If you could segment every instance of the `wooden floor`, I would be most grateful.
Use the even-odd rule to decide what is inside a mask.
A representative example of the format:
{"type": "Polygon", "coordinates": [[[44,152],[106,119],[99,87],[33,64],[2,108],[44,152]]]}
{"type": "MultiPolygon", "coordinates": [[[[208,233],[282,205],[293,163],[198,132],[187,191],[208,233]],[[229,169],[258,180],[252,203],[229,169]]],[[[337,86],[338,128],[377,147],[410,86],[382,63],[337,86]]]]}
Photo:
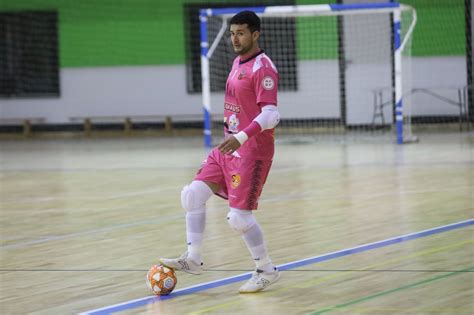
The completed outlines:
{"type": "MultiPolygon", "coordinates": [[[[145,283],[145,272],[159,257],[179,255],[185,249],[184,212],[180,206],[179,196],[182,186],[190,181],[205,155],[200,139],[112,139],[21,140],[0,142],[0,225],[1,231],[0,314],[73,314],[124,303],[121,314],[386,314],[474,314],[474,224],[417,238],[349,254],[283,271],[281,280],[264,292],[253,295],[238,295],[237,290],[241,282],[201,289],[196,292],[137,306],[125,302],[149,296],[145,283]]],[[[295,144],[289,141],[278,142],[275,160],[256,215],[263,228],[272,258],[279,265],[474,218],[474,133],[469,133],[421,135],[419,143],[400,146],[378,142],[360,141],[349,142],[321,141],[295,144]]],[[[200,277],[179,273],[177,290],[241,274],[252,270],[254,266],[242,240],[226,224],[227,204],[214,196],[209,202],[204,254],[206,271],[200,277]]]]}

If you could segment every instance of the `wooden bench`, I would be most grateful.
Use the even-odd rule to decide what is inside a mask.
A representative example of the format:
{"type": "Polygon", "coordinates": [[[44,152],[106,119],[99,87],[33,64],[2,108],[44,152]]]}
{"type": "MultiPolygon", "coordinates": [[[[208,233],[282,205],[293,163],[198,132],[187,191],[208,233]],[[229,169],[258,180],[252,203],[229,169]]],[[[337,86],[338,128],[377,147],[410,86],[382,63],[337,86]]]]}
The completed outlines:
{"type": "Polygon", "coordinates": [[[90,136],[93,129],[93,125],[95,124],[118,123],[123,125],[123,131],[125,135],[130,135],[133,129],[133,125],[139,123],[160,123],[164,124],[164,129],[166,133],[171,133],[173,129],[173,121],[187,121],[185,119],[196,120],[196,115],[179,115],[173,116],[173,120],[170,116],[160,115],[139,115],[135,116],[89,116],[71,117],[69,118],[70,122],[75,123],[82,123],[85,136],[90,136]]]}
{"type": "Polygon", "coordinates": [[[27,137],[31,136],[32,132],[32,127],[33,125],[44,124],[46,120],[45,118],[41,117],[29,117],[27,118],[4,118],[0,119],[0,126],[21,126],[22,128],[23,134],[26,138],[27,137]]]}

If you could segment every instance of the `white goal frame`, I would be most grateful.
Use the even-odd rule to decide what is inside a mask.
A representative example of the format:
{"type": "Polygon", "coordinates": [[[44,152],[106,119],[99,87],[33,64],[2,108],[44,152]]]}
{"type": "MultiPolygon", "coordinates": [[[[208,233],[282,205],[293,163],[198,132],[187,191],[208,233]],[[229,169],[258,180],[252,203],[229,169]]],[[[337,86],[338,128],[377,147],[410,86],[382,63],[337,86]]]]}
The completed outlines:
{"type": "Polygon", "coordinates": [[[394,2],[388,2],[386,3],[337,4],[308,5],[274,6],[252,7],[205,9],[200,9],[201,53],[201,62],[202,96],[204,116],[204,143],[207,148],[212,146],[211,96],[209,60],[217,47],[220,40],[224,35],[227,28],[227,19],[239,12],[245,10],[251,10],[261,17],[287,17],[310,16],[333,16],[340,15],[393,13],[393,30],[394,46],[393,53],[395,78],[394,82],[395,100],[395,119],[397,143],[401,144],[412,141],[405,136],[403,129],[402,73],[402,51],[410,38],[416,24],[416,11],[410,6],[394,2]],[[211,44],[208,40],[207,28],[208,18],[214,16],[222,16],[224,21],[218,34],[211,44]],[[411,24],[408,28],[403,41],[401,41],[401,13],[405,10],[412,10],[413,14],[413,18],[411,24]]]}

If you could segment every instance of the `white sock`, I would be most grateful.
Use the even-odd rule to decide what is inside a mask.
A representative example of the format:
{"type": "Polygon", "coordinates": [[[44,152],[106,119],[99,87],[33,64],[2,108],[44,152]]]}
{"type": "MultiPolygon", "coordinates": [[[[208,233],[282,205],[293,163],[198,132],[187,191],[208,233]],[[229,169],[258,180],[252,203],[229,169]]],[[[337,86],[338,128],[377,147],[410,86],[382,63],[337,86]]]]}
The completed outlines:
{"type": "Polygon", "coordinates": [[[274,267],[268,254],[266,246],[264,242],[263,235],[261,228],[257,222],[248,230],[243,234],[243,238],[255,262],[257,269],[266,272],[274,272],[274,267]]]}
{"type": "Polygon", "coordinates": [[[188,250],[188,258],[197,263],[200,264],[202,260],[202,246],[206,220],[206,208],[205,206],[206,202],[213,194],[212,190],[203,181],[193,181],[187,188],[191,193],[186,197],[189,209],[187,209],[186,218],[186,231],[188,250]]]}
{"type": "Polygon", "coordinates": [[[202,244],[204,233],[206,219],[206,215],[205,210],[204,212],[192,213],[186,213],[186,230],[188,250],[188,258],[197,263],[201,263],[202,259],[201,252],[202,254],[202,244]]]}

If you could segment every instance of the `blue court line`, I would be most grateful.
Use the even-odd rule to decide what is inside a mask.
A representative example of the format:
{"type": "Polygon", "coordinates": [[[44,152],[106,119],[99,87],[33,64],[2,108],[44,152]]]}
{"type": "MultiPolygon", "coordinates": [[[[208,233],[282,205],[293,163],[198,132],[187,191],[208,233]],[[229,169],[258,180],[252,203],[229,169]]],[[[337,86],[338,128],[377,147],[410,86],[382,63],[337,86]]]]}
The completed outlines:
{"type": "MultiPolygon", "coordinates": [[[[412,240],[461,228],[474,224],[474,219],[462,221],[425,230],[399,236],[383,240],[329,253],[300,260],[277,266],[280,270],[287,270],[350,255],[367,251],[399,243],[412,240]]],[[[81,313],[83,315],[98,315],[109,314],[144,306],[148,304],[198,292],[242,281],[250,278],[251,272],[208,282],[177,290],[170,295],[161,297],[151,296],[101,308],[81,313]]]]}

